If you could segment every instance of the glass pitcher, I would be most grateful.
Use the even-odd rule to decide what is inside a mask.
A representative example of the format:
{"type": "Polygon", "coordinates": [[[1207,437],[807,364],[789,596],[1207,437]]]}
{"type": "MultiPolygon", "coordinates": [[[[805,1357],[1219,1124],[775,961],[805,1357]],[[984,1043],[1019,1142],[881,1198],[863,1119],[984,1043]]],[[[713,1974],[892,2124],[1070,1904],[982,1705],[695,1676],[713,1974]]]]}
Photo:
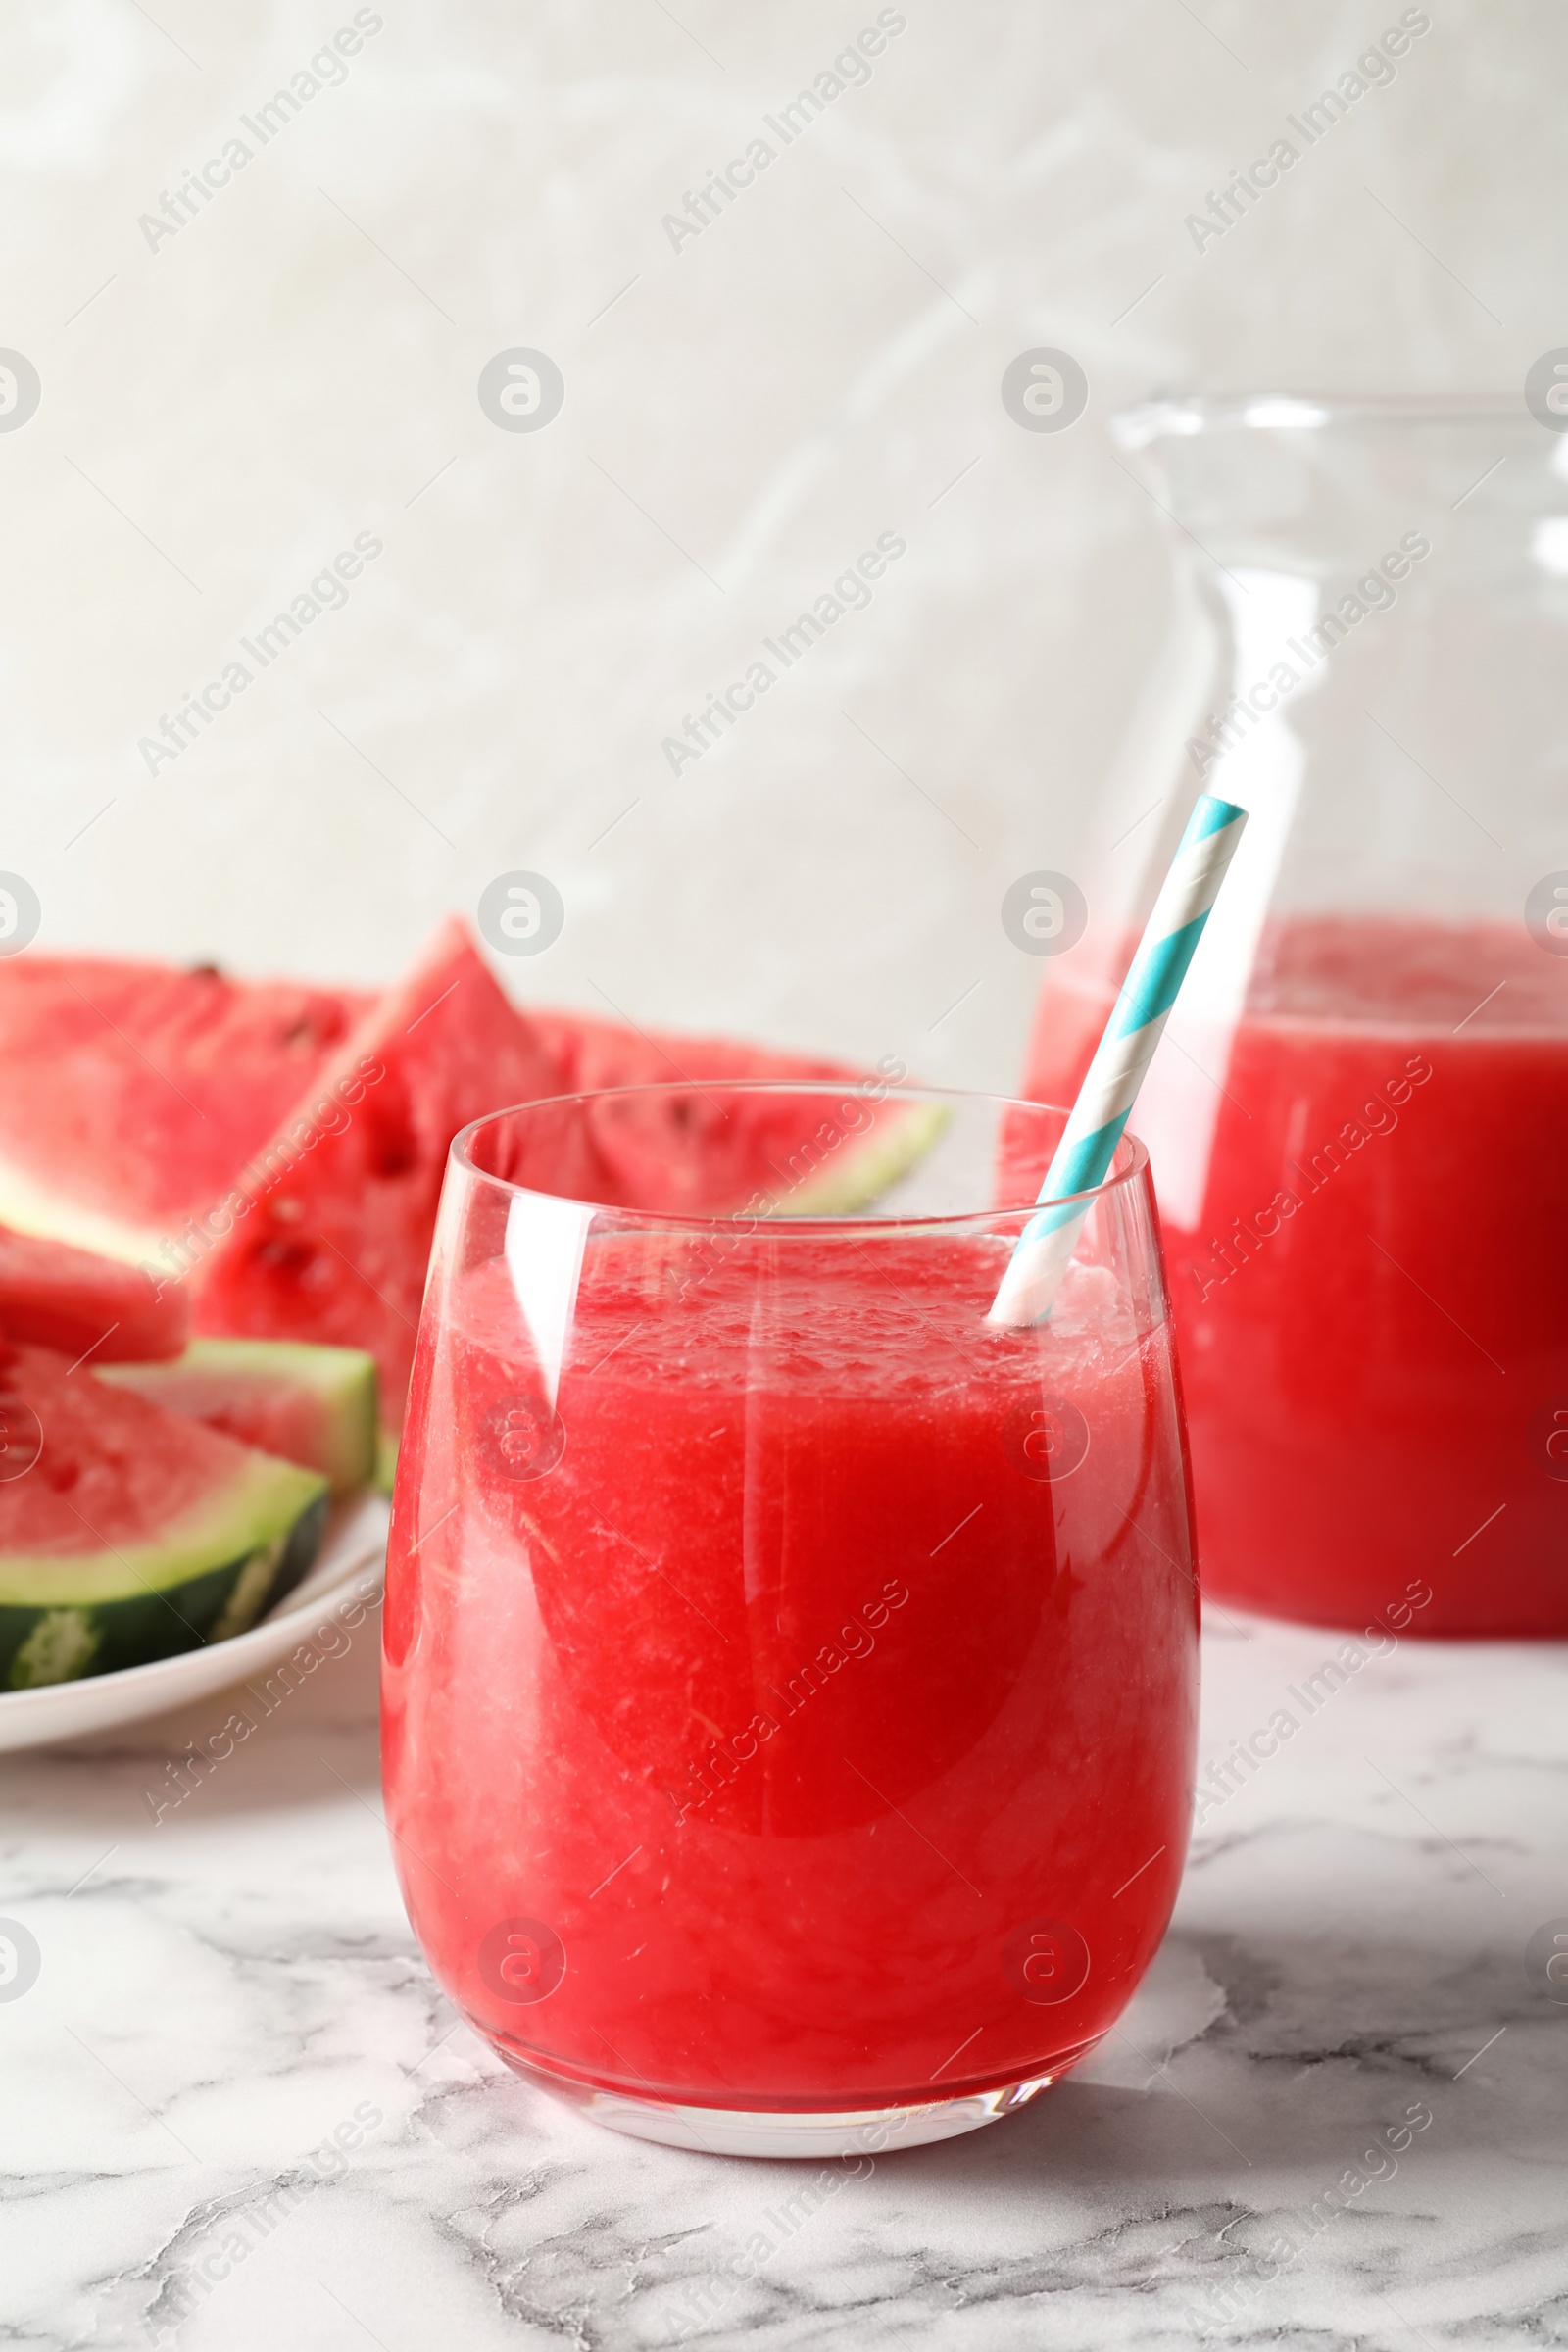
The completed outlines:
{"type": "Polygon", "coordinates": [[[1447,1635],[1568,1636],[1568,440],[1515,401],[1343,401],[1275,397],[1157,401],[1117,420],[1118,437],[1170,519],[1179,577],[1174,624],[1100,809],[1084,873],[1089,928],[1049,964],[1023,1092],[1070,1102],[1195,797],[1205,788],[1245,805],[1251,818],[1133,1119],[1150,1149],[1170,1259],[1206,1581],[1217,1596],[1280,1615],[1362,1629],[1447,1635]]]}

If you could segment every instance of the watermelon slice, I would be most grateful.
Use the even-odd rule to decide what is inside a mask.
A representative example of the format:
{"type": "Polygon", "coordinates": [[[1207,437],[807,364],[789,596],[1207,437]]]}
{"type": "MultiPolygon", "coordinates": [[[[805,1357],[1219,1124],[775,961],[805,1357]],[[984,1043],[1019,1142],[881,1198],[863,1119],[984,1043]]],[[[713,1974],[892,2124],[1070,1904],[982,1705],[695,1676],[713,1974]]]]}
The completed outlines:
{"type": "MultiPolygon", "coordinates": [[[[592,1166],[579,1178],[580,1198],[674,1214],[727,1214],[761,1198],[789,1215],[848,1214],[875,1198],[924,1154],[947,1115],[939,1106],[900,1102],[884,1079],[881,1102],[864,1097],[865,1072],[834,1061],[761,1049],[729,1040],[635,1029],[568,1012],[529,1009],[530,1024],[552,1054],[560,1094],[637,1087],[660,1087],[660,1095],[592,1103],[584,1111],[592,1166]],[[846,1089],[855,1132],[819,1138],[820,1105],[806,1119],[798,1097],[734,1094],[718,1084],[725,1080],[792,1082],[846,1089]]],[[[563,1190],[537,1161],[516,1179],[563,1190]]]]}
{"type": "Polygon", "coordinates": [[[409,978],[386,994],[311,1080],[310,1099],[255,1152],[231,1225],[192,1273],[194,1328],[201,1334],[294,1338],[368,1348],[377,1359],[384,1426],[400,1429],[429,1249],[451,1138],[461,1127],[491,1109],[554,1092],[552,1062],[478,956],[463,924],[447,924],[409,978]],[[324,1101],[339,1107],[331,1123],[317,1118],[309,1104],[324,1101]]]}
{"type": "Polygon", "coordinates": [[[203,1338],[172,1361],[113,1364],[101,1370],[98,1377],[247,1445],[326,1475],[335,1498],[351,1494],[370,1481],[376,1466],[377,1391],[375,1359],[364,1350],[283,1341],[203,1338]]]}
{"type": "Polygon", "coordinates": [[[125,1261],[155,1263],[164,1279],[180,1271],[187,1221],[202,1217],[235,1186],[240,1171],[299,1102],[373,999],[289,983],[239,983],[205,965],[194,970],[93,958],[43,957],[27,954],[0,961],[0,1219],[27,1233],[44,1234],[125,1261]]]}
{"type": "Polygon", "coordinates": [[[660,1099],[564,1112],[529,1181],[611,1204],[720,1213],[765,1195],[795,1214],[850,1210],[875,1195],[927,1147],[940,1115],[891,1096],[818,1172],[787,1098],[731,1098],[719,1116],[702,1084],[727,1078],[793,1079],[859,1087],[864,1074],[838,1063],[664,1032],[645,1032],[563,1011],[524,1016],[501,993],[461,922],[448,924],[410,978],[378,999],[348,991],[226,980],[218,971],[26,956],[0,960],[0,1214],[21,1227],[140,1264],[167,1299],[188,1294],[198,1334],[337,1345],[373,1351],[379,1369],[384,1437],[399,1427],[447,1146],[457,1129],[494,1109],[554,1095],[652,1083],[671,1086],[660,1099]]]}
{"type": "Polygon", "coordinates": [[[0,1689],[27,1688],[139,1664],[241,1633],[301,1578],[318,1548],[327,1503],[326,1480],[179,1418],[136,1395],[110,1387],[52,1351],[24,1346],[6,1350],[0,1381],[0,1689]]]}
{"type": "Polygon", "coordinates": [[[526,1007],[529,1024],[554,1061],[557,1093],[571,1094],[625,1087],[721,1079],[861,1083],[868,1073],[835,1061],[753,1046],[736,1040],[662,1030],[645,1030],[565,1009],[526,1007]]]}
{"type": "Polygon", "coordinates": [[[0,1227],[0,1328],[11,1340],[31,1343],[99,1363],[176,1356],[185,1345],[189,1323],[188,1299],[176,1288],[155,1286],[142,1271],[71,1246],[0,1227]]]}
{"type": "Polygon", "coordinates": [[[690,1218],[726,1218],[748,1209],[753,1215],[822,1216],[849,1214],[880,1194],[923,1153],[948,1116],[944,1107],[867,1095],[858,1080],[838,1081],[830,1094],[738,1087],[716,1078],[694,1088],[644,1089],[556,1100],[485,1129],[469,1146],[475,1166],[508,1182],[603,1205],[690,1218]]]}

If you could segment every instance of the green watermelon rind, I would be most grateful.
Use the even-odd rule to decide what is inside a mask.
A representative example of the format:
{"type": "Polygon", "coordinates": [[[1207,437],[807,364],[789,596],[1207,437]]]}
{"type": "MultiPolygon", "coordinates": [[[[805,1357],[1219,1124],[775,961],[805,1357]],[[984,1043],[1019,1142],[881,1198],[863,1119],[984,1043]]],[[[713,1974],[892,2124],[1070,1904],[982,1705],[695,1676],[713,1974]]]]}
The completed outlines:
{"type": "MultiPolygon", "coordinates": [[[[95,1376],[177,1413],[204,1420],[201,1396],[206,1389],[209,1411],[278,1386],[309,1392],[318,1409],[317,1467],[328,1478],[333,1495],[341,1498],[370,1483],[377,1466],[377,1375],[374,1357],[366,1350],[300,1341],[198,1336],[180,1356],[156,1362],[104,1365],[95,1376]]],[[[244,1429],[229,1432],[250,1442],[244,1429]]]]}
{"type": "MultiPolygon", "coordinates": [[[[300,1511],[261,1541],[238,1538],[247,1547],[192,1572],[123,1591],[119,1596],[82,1601],[57,1592],[29,1606],[0,1600],[0,1690],[31,1689],[146,1664],[222,1641],[245,1632],[301,1581],[319,1550],[329,1500],[324,1481],[297,1472],[316,1491],[300,1511]]],[[[61,1561],[21,1562],[0,1556],[0,1575],[9,1581],[17,1566],[59,1572],[61,1561]]]]}
{"type": "Polygon", "coordinates": [[[875,1200],[917,1163],[932,1147],[952,1115],[947,1105],[939,1103],[911,1103],[901,1106],[905,1114],[885,1130],[874,1134],[852,1152],[846,1152],[831,1169],[825,1168],[777,1202],[772,1213],[793,1216],[850,1215],[875,1200]]]}
{"type": "Polygon", "coordinates": [[[304,1513],[327,1497],[327,1482],[322,1476],[251,1449],[239,1449],[242,1457],[233,1475],[212,1488],[155,1538],[117,1547],[106,1543],[68,1553],[30,1553],[18,1548],[0,1550],[0,1608],[93,1607],[173,1590],[195,1577],[239,1564],[291,1532],[304,1513]]]}
{"type": "Polygon", "coordinates": [[[371,1482],[375,1491],[389,1496],[393,1494],[400,1447],[399,1437],[383,1428],[378,1431],[375,1464],[371,1482]]]}

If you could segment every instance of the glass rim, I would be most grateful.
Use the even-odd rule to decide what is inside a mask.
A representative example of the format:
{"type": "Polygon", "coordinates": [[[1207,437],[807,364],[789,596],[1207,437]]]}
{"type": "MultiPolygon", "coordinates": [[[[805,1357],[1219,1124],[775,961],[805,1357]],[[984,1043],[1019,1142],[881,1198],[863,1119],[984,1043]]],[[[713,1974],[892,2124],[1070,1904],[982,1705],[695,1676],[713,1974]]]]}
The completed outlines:
{"type": "Polygon", "coordinates": [[[1339,394],[1262,387],[1250,390],[1213,393],[1153,393],[1142,402],[1113,412],[1110,420],[1113,435],[1126,448],[1140,448],[1159,439],[1227,431],[1316,431],[1335,425],[1471,425],[1494,427],[1509,423],[1539,425],[1521,392],[1500,389],[1428,393],[1403,391],[1382,394],[1339,394]]]}
{"type": "MultiPolygon", "coordinates": [[[[451,1139],[448,1165],[466,1177],[515,1198],[567,1202],[602,1216],[652,1229],[688,1232],[765,1221],[769,1229],[820,1235],[839,1230],[882,1232],[939,1229],[943,1231],[994,1225],[999,1219],[1025,1215],[1039,1204],[1033,1200],[959,1211],[883,1215],[858,1211],[820,1215],[745,1207],[706,1212],[651,1210],[587,1200],[574,1194],[551,1194],[476,1166],[470,1148],[481,1132],[521,1114],[632,1097],[686,1096],[711,1088],[745,1095],[810,1095],[847,1099],[876,1080],[838,1080],[715,1079],[643,1083],[544,1097],[502,1107],[467,1123],[451,1139]]],[[[1053,1113],[1065,1121],[1070,1108],[981,1090],[907,1085],[900,1081],[875,1101],[920,1102],[1053,1113]]],[[[1089,1207],[1147,1177],[1150,1164],[1149,1149],[1130,1129],[1117,1142],[1111,1170],[1100,1184],[1064,1198],[1089,1207]]]]}

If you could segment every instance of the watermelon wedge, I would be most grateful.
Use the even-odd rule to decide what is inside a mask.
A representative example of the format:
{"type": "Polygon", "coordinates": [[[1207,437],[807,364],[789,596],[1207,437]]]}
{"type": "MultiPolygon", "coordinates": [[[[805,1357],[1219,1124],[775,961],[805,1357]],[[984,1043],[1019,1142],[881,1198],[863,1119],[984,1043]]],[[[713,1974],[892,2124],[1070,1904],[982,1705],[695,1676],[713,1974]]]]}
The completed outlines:
{"type": "Polygon", "coordinates": [[[135,1665],[242,1633],[304,1574],[318,1546],[328,1499],[324,1478],[237,1444],[70,1366],[67,1357],[38,1348],[10,1348],[0,1368],[0,1690],[28,1688],[135,1665]]]}
{"type": "Polygon", "coordinates": [[[179,1355],[190,1327],[188,1298],[174,1287],[158,1287],[140,1270],[65,1244],[0,1227],[0,1331],[11,1339],[61,1350],[73,1358],[90,1356],[95,1365],[129,1359],[165,1358],[179,1355]]]}
{"type": "Polygon", "coordinates": [[[654,1083],[670,1087],[660,1099],[564,1112],[529,1181],[605,1203],[719,1214],[764,1196],[793,1214],[846,1211],[869,1200],[927,1148],[938,1118],[891,1094],[818,1172],[795,1111],[779,1098],[731,1098],[721,1117],[702,1087],[721,1079],[815,1080],[860,1088],[865,1074],[834,1062],[667,1032],[646,1032],[562,1010],[523,1014],[504,997],[460,921],[449,923],[407,979],[381,996],[100,959],[21,956],[0,961],[0,1212],[25,1234],[49,1236],[141,1265],[157,1303],[186,1298],[199,1335],[330,1345],[372,1351],[379,1370],[383,1439],[399,1428],[429,1245],[450,1136],[486,1112],[544,1097],[654,1083]]]}
{"type": "Polygon", "coordinates": [[[373,1000],[357,994],[285,983],[237,983],[205,966],[192,970],[104,959],[36,956],[28,953],[0,962],[0,1220],[132,1263],[149,1262],[166,1278],[181,1271],[180,1239],[236,1184],[238,1173],[295,1107],[373,1000]]]}
{"type": "Polygon", "coordinates": [[[715,1079],[692,1088],[642,1089],[556,1099],[519,1119],[499,1121],[473,1138],[469,1153],[483,1172],[532,1190],[561,1194],[596,1204],[690,1218],[726,1218],[748,1209],[753,1215],[826,1216],[850,1214],[873,1199],[919,1158],[946,1120],[946,1108],[869,1094],[855,1080],[838,1080],[829,1096],[789,1087],[756,1089],[715,1079]]]}
{"type": "Polygon", "coordinates": [[[386,994],[311,1079],[310,1096],[254,1153],[227,1230],[191,1272],[194,1328],[201,1334],[313,1341],[368,1348],[377,1359],[384,1427],[400,1429],[429,1250],[451,1138],[460,1128],[490,1109],[554,1092],[553,1063],[478,956],[463,924],[447,924],[410,976],[386,994]],[[317,1117],[315,1103],[336,1105],[331,1120],[317,1117]]]}
{"type": "Polygon", "coordinates": [[[172,1361],[105,1365],[98,1377],[242,1443],[325,1475],[334,1497],[346,1496],[368,1483],[376,1469],[377,1389],[375,1359],[364,1350],[274,1340],[202,1338],[172,1361]]]}
{"type": "Polygon", "coordinates": [[[554,1063],[557,1093],[571,1094],[633,1086],[724,1079],[861,1084],[868,1073],[850,1065],[708,1035],[642,1029],[562,1008],[529,1007],[525,1007],[529,1023],[554,1063]]]}
{"type": "MultiPolygon", "coordinates": [[[[887,1069],[906,1076],[903,1064],[883,1064],[880,1102],[865,1099],[866,1072],[837,1062],[677,1032],[644,1031],[564,1011],[529,1009],[530,1024],[552,1054],[561,1095],[647,1086],[664,1091],[633,1100],[608,1100],[586,1106],[587,1150],[580,1198],[672,1214],[726,1214],[760,1199],[789,1215],[848,1214],[874,1199],[924,1154],[944,1121],[941,1108],[899,1101],[887,1069]],[[821,1110],[804,1120],[798,1098],[704,1091],[728,1080],[842,1086],[855,1097],[853,1136],[838,1134],[829,1148],[815,1133],[821,1110]]],[[[537,1163],[517,1179],[561,1189],[537,1163]]]]}

